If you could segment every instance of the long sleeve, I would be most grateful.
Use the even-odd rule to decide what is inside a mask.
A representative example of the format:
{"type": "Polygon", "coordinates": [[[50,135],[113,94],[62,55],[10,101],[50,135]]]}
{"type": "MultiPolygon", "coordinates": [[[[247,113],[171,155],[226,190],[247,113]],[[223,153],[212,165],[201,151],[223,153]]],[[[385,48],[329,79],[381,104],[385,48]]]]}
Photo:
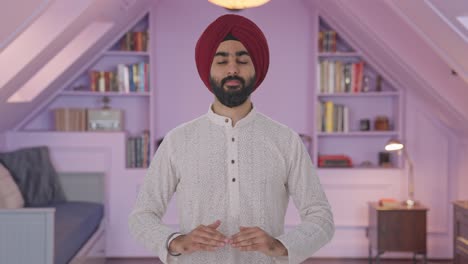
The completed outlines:
{"type": "Polygon", "coordinates": [[[319,249],[331,240],[334,234],[334,226],[333,217],[330,206],[321,185],[315,169],[309,156],[299,136],[296,133],[293,137],[291,147],[289,175],[287,181],[287,186],[289,194],[298,210],[301,219],[301,223],[287,233],[276,237],[288,250],[288,256],[276,258],[277,262],[286,262],[290,264],[298,264],[310,257],[319,249]]]}
{"type": "Polygon", "coordinates": [[[133,210],[129,217],[129,227],[133,236],[150,251],[155,252],[163,263],[173,263],[175,258],[168,254],[166,247],[167,238],[175,231],[166,225],[161,220],[166,212],[167,206],[177,188],[178,181],[177,174],[171,162],[171,150],[169,140],[165,139],[160,146],[156,154],[151,163],[139,193],[133,210]]]}

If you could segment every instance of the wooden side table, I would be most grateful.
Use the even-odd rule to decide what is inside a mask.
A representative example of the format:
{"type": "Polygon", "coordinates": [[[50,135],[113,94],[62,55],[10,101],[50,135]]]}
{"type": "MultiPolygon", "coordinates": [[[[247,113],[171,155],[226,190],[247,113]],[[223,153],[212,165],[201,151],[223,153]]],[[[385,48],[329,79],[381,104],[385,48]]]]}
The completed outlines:
{"type": "Polygon", "coordinates": [[[454,252],[454,264],[461,264],[468,263],[468,201],[453,201],[454,207],[454,240],[453,244],[454,252]]]}
{"type": "Polygon", "coordinates": [[[417,255],[422,255],[423,264],[427,262],[427,244],[426,246],[427,228],[426,221],[428,209],[420,204],[410,207],[403,205],[392,207],[379,206],[377,202],[371,202],[369,205],[369,226],[367,229],[367,236],[369,240],[369,263],[372,263],[374,258],[373,253],[375,249],[377,253],[375,257],[376,263],[380,263],[380,257],[385,251],[413,252],[413,263],[417,262],[417,255]]]}

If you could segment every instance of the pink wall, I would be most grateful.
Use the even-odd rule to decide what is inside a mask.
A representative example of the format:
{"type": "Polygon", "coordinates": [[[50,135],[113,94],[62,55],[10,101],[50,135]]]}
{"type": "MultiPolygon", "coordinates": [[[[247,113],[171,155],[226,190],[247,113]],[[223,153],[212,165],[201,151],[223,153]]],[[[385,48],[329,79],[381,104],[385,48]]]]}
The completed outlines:
{"type": "MultiPolygon", "coordinates": [[[[202,83],[197,72],[194,57],[195,44],[199,36],[209,23],[219,16],[228,13],[223,9],[215,6],[205,1],[161,1],[157,6],[157,14],[154,36],[154,47],[156,51],[153,64],[156,75],[156,132],[161,135],[183,122],[188,121],[205,113],[213,100],[213,96],[202,83]]],[[[310,15],[301,1],[272,1],[263,7],[244,11],[237,13],[255,21],[264,32],[269,43],[270,53],[270,68],[266,79],[253,96],[253,101],[258,110],[300,132],[307,132],[311,119],[305,113],[310,112],[307,97],[308,89],[312,89],[309,77],[310,61],[311,56],[310,51],[312,37],[314,30],[310,15]]]]}
{"type": "MultiPolygon", "coordinates": [[[[265,81],[253,97],[254,103],[260,111],[300,132],[311,132],[313,117],[308,114],[312,112],[310,100],[314,82],[313,77],[315,73],[311,72],[315,34],[314,10],[305,6],[302,1],[274,0],[264,7],[245,11],[238,13],[254,20],[265,33],[270,45],[271,57],[270,69],[265,81]]],[[[153,71],[156,75],[155,106],[154,124],[159,137],[181,123],[188,121],[205,113],[213,97],[200,81],[194,61],[194,49],[196,41],[204,28],[218,16],[227,13],[223,9],[214,6],[206,1],[155,1],[156,18],[153,30],[155,55],[152,59],[153,71]]],[[[453,199],[468,198],[468,194],[464,189],[468,184],[468,140],[457,136],[433,115],[433,103],[427,101],[418,92],[422,89],[411,87],[401,87],[409,90],[406,106],[408,113],[406,117],[406,133],[412,157],[415,163],[416,197],[430,208],[428,223],[430,257],[451,257],[451,208],[450,203],[453,199]],[[438,145],[427,143],[436,141],[438,145]]],[[[342,172],[321,170],[319,175],[334,210],[337,227],[336,235],[329,247],[320,252],[316,256],[348,256],[361,257],[367,254],[367,240],[364,234],[367,223],[366,212],[366,202],[390,194],[396,198],[404,198],[406,174],[404,170],[381,171],[367,170],[357,170],[342,172]],[[344,204],[343,197],[350,197],[344,204]]],[[[298,220],[295,214],[287,214],[290,219],[287,223],[295,224],[298,220]]],[[[6,142],[4,136],[0,134],[0,151],[6,142]]],[[[355,33],[351,26],[346,23],[345,28],[355,33]]],[[[123,181],[118,184],[123,187],[127,187],[123,181]]],[[[21,142],[8,142],[14,146],[21,142]]],[[[382,54],[375,59],[383,60],[382,54]]]]}
{"type": "MultiPolygon", "coordinates": [[[[314,82],[312,69],[315,34],[314,8],[297,1],[271,1],[267,6],[238,13],[254,20],[265,33],[270,45],[271,59],[270,70],[265,81],[253,97],[253,101],[260,111],[300,132],[311,132],[313,117],[308,114],[313,111],[309,102],[314,82]]],[[[208,23],[227,12],[206,2],[186,1],[163,1],[158,3],[154,46],[156,53],[153,63],[157,82],[155,126],[158,134],[162,135],[182,122],[188,121],[206,112],[212,97],[198,77],[194,60],[194,47],[199,36],[208,23]]],[[[460,163],[452,163],[448,157],[458,149],[453,143],[451,131],[431,115],[431,104],[423,100],[417,92],[421,87],[402,87],[397,88],[416,92],[406,100],[405,108],[411,110],[411,114],[406,117],[406,139],[415,163],[416,198],[430,208],[428,219],[428,244],[430,257],[448,258],[451,254],[451,230],[450,201],[458,196],[459,191],[455,186],[461,181],[460,172],[464,171],[460,163]],[[441,142],[439,148],[426,142],[441,142]],[[457,172],[450,168],[456,168],[457,172]]],[[[344,173],[319,171],[319,175],[332,205],[337,226],[337,232],[331,244],[319,252],[316,256],[353,256],[357,257],[366,255],[367,241],[364,234],[367,223],[365,202],[387,196],[392,196],[399,199],[405,198],[406,182],[406,171],[365,171],[355,170],[344,173]],[[353,197],[350,201],[343,205],[343,197],[353,197]]],[[[357,31],[345,22],[343,28],[353,34],[357,31]]],[[[294,214],[288,212],[289,223],[295,223],[294,214]]],[[[400,65],[386,71],[405,70],[400,65]]],[[[378,53],[373,55],[376,61],[383,62],[378,53]]],[[[366,44],[358,47],[366,50],[370,47],[366,44]]]]}

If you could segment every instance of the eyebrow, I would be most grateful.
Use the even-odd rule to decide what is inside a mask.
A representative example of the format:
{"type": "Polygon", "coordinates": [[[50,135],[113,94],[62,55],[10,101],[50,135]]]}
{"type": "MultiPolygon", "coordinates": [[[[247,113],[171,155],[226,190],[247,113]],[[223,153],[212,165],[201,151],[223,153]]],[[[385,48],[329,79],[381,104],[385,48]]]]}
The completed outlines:
{"type": "MultiPolygon", "coordinates": [[[[240,51],[239,51],[235,53],[237,57],[239,57],[245,55],[250,56],[248,52],[244,50],[240,51]]],[[[215,54],[215,58],[217,56],[228,57],[229,53],[227,52],[218,52],[215,54]]]]}

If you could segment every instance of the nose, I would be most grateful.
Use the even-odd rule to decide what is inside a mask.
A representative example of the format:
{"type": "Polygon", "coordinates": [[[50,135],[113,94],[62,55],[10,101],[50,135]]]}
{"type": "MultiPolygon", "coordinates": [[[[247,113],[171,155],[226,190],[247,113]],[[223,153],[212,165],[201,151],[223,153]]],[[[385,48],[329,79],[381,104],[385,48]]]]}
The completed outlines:
{"type": "Polygon", "coordinates": [[[237,76],[239,72],[239,68],[236,62],[234,61],[230,61],[228,64],[227,71],[229,72],[227,72],[229,76],[237,76]]]}

